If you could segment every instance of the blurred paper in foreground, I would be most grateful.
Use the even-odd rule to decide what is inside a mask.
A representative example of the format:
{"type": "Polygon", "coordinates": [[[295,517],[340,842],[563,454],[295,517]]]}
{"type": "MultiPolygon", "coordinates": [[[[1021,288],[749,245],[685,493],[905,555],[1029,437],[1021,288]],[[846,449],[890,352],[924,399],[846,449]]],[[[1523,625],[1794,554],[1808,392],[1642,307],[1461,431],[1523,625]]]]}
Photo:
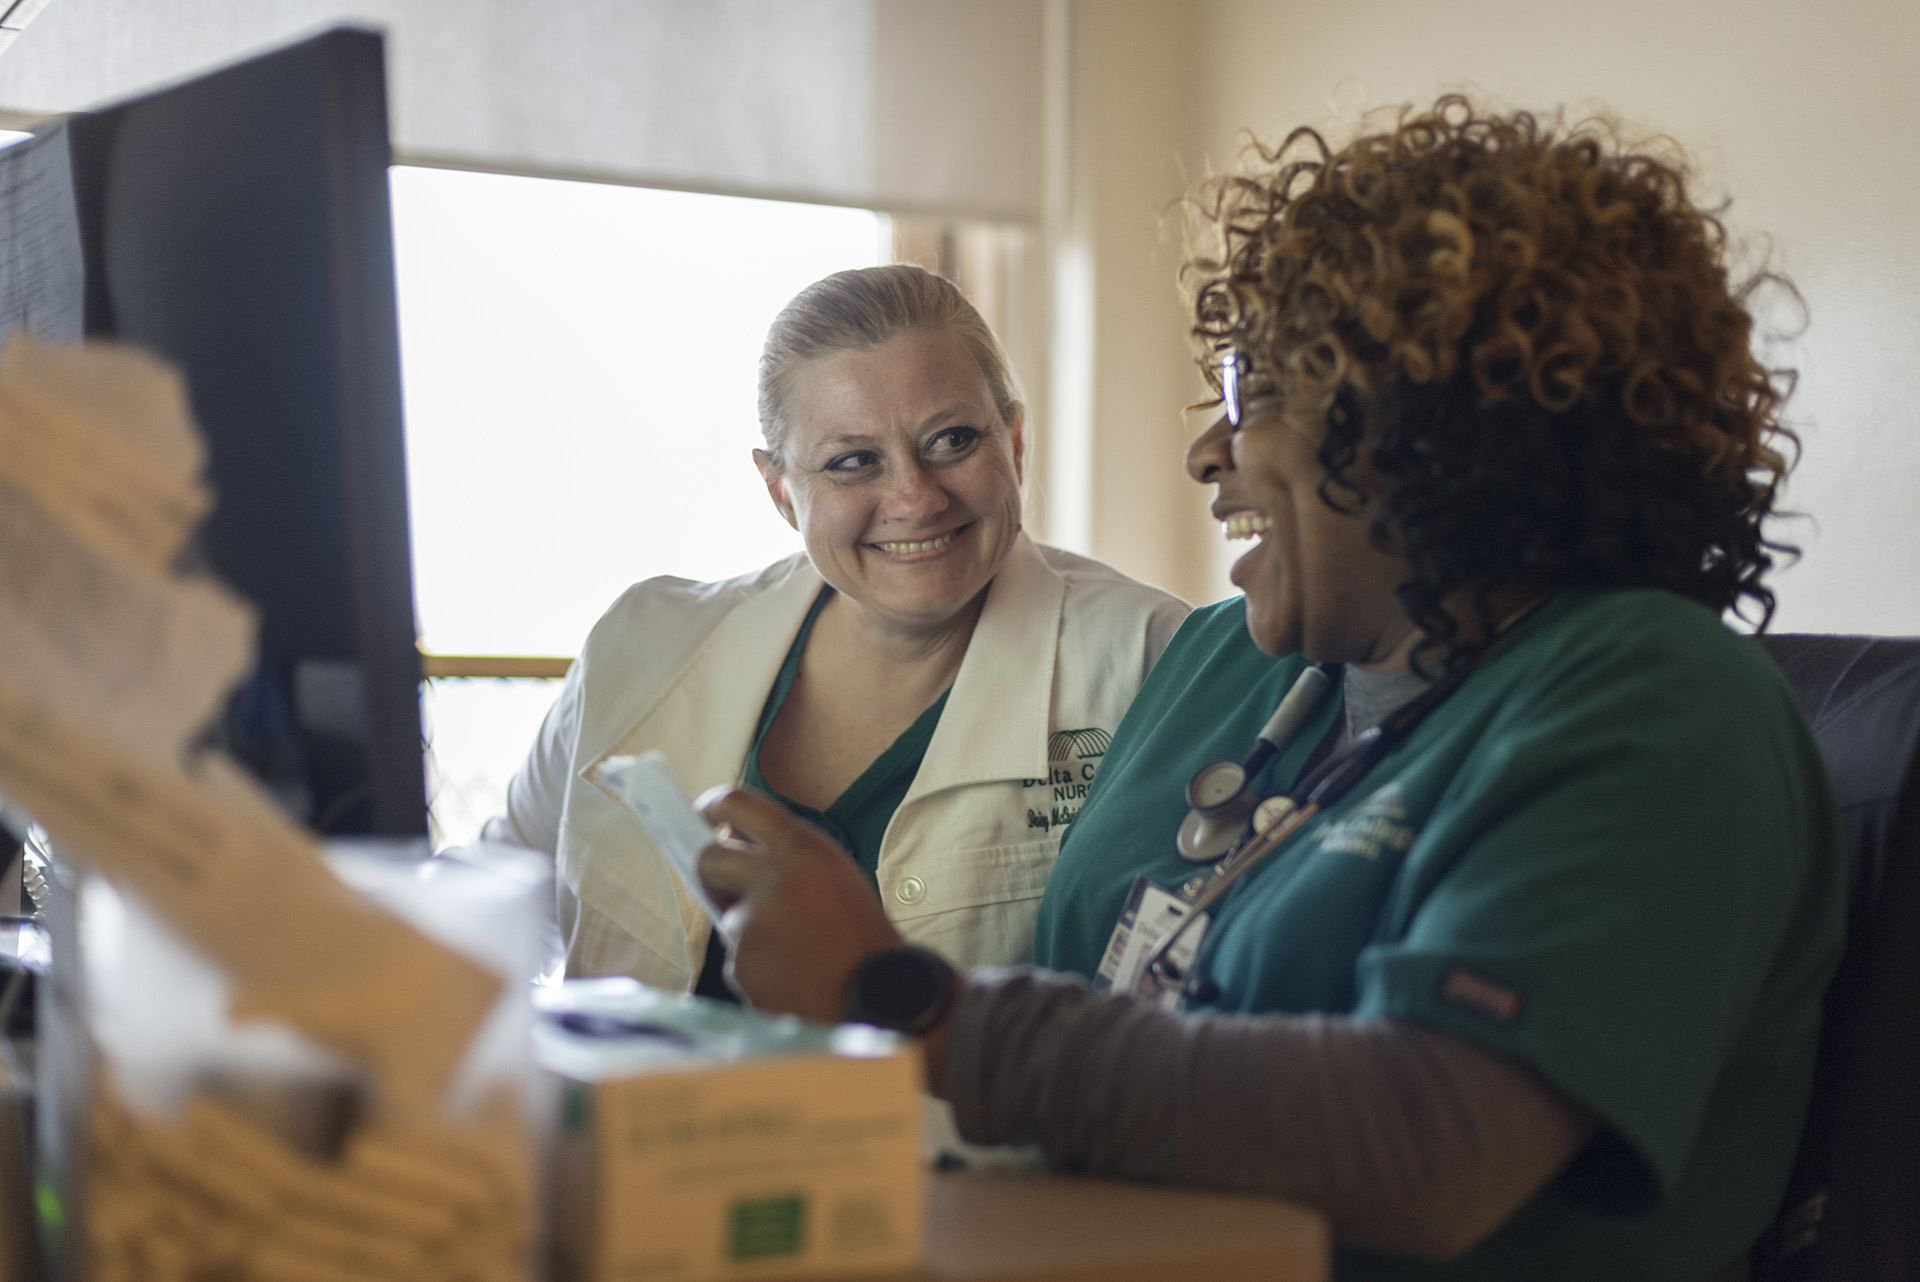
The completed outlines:
{"type": "MultiPolygon", "coordinates": [[[[55,948],[51,1034],[43,1045],[43,1096],[65,1145],[49,1168],[68,1220],[61,1255],[89,1278],[431,1278],[475,1282],[524,1278],[531,1230],[525,1103],[526,985],[533,969],[533,933],[501,924],[533,918],[537,892],[469,868],[506,896],[489,909],[485,889],[399,884],[381,871],[334,865],[233,761],[203,746],[203,733],[254,658],[254,612],[212,579],[178,567],[211,498],[200,474],[206,458],[178,375],[146,355],[105,345],[54,348],[17,334],[0,360],[0,793],[49,832],[56,852],[77,866],[55,948]]],[[[402,864],[403,880],[433,871],[402,864]]]]}
{"type": "Polygon", "coordinates": [[[33,815],[63,849],[143,898],[234,977],[244,1013],[283,1018],[373,1069],[395,1105],[431,1108],[500,989],[496,978],[346,889],[324,866],[315,843],[224,758],[187,747],[252,660],[250,618],[215,584],[166,569],[192,528],[184,522],[205,456],[183,415],[186,395],[177,378],[149,358],[109,345],[57,350],[16,335],[0,364],[0,475],[20,496],[0,525],[0,549],[38,557],[0,573],[0,615],[0,791],[33,815]],[[143,476],[145,482],[115,493],[117,519],[103,523],[86,487],[101,476],[143,476]]]}

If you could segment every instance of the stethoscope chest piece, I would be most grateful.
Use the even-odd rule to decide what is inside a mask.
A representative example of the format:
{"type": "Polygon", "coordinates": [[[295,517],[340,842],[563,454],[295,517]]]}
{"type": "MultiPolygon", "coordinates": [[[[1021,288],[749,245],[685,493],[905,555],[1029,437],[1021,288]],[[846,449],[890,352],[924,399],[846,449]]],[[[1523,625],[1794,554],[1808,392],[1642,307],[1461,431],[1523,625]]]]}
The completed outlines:
{"type": "Polygon", "coordinates": [[[1196,863],[1213,863],[1229,853],[1245,832],[1248,819],[1257,803],[1246,787],[1246,774],[1239,762],[1221,761],[1204,767],[1193,776],[1187,788],[1187,799],[1191,808],[1181,825],[1176,840],[1177,850],[1183,858],[1196,863]]]}
{"type": "Polygon", "coordinates": [[[1261,801],[1254,809],[1252,815],[1252,830],[1258,834],[1263,834],[1278,826],[1297,810],[1298,806],[1292,798],[1283,794],[1276,794],[1261,801]]]}

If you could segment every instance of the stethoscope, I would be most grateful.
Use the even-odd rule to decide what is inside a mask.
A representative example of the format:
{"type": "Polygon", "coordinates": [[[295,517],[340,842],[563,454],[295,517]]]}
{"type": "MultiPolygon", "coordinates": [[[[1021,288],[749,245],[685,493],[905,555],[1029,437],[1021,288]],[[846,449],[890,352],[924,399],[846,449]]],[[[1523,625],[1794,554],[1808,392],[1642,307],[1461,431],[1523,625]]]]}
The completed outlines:
{"type": "Polygon", "coordinates": [[[1263,803],[1249,789],[1249,783],[1267,763],[1287,748],[1333,687],[1332,679],[1323,667],[1311,664],[1304,669],[1259,732],[1252,750],[1240,761],[1218,761],[1201,768],[1190,778],[1185,794],[1190,808],[1177,833],[1176,848],[1189,862],[1211,864],[1230,854],[1247,836],[1250,819],[1255,830],[1266,827],[1255,814],[1263,803]]]}
{"type": "MultiPolygon", "coordinates": [[[[1163,991],[1183,987],[1189,977],[1168,956],[1186,931],[1261,862],[1317,814],[1336,803],[1467,679],[1494,646],[1491,642],[1427,690],[1357,736],[1351,744],[1305,775],[1292,790],[1258,799],[1248,785],[1257,772],[1289,746],[1332,688],[1332,678],[1317,664],[1304,669],[1261,730],[1252,749],[1242,761],[1217,761],[1198,770],[1185,788],[1190,809],[1175,840],[1178,851],[1187,861],[1214,865],[1213,874],[1192,897],[1185,914],[1148,954],[1138,973],[1136,992],[1144,992],[1149,982],[1163,991]]],[[[1496,640],[1548,598],[1544,594],[1501,622],[1493,634],[1496,640]]]]}

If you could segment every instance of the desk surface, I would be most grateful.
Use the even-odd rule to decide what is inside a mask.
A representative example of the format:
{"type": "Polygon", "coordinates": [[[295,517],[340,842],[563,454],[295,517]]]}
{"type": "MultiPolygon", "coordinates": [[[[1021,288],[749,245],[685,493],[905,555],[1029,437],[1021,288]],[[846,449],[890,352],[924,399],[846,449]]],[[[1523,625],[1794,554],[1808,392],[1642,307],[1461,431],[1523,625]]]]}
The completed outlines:
{"type": "Polygon", "coordinates": [[[930,1179],[926,1264],[918,1273],[891,1276],[886,1282],[935,1282],[944,1278],[978,1282],[1162,1282],[1170,1278],[1205,1278],[1213,1282],[1324,1282],[1330,1275],[1330,1235],[1321,1214],[1281,1201],[1019,1172],[935,1174],[930,1179]]]}

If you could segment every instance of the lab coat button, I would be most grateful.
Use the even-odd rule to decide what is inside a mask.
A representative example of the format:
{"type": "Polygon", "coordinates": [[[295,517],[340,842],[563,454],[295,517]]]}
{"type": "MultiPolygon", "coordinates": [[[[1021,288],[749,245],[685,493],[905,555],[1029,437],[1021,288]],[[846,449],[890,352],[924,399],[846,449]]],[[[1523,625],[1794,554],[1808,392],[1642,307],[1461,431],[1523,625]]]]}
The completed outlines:
{"type": "Polygon", "coordinates": [[[908,876],[899,883],[894,893],[899,902],[910,905],[920,902],[925,896],[926,890],[925,883],[916,876],[908,876]]]}

